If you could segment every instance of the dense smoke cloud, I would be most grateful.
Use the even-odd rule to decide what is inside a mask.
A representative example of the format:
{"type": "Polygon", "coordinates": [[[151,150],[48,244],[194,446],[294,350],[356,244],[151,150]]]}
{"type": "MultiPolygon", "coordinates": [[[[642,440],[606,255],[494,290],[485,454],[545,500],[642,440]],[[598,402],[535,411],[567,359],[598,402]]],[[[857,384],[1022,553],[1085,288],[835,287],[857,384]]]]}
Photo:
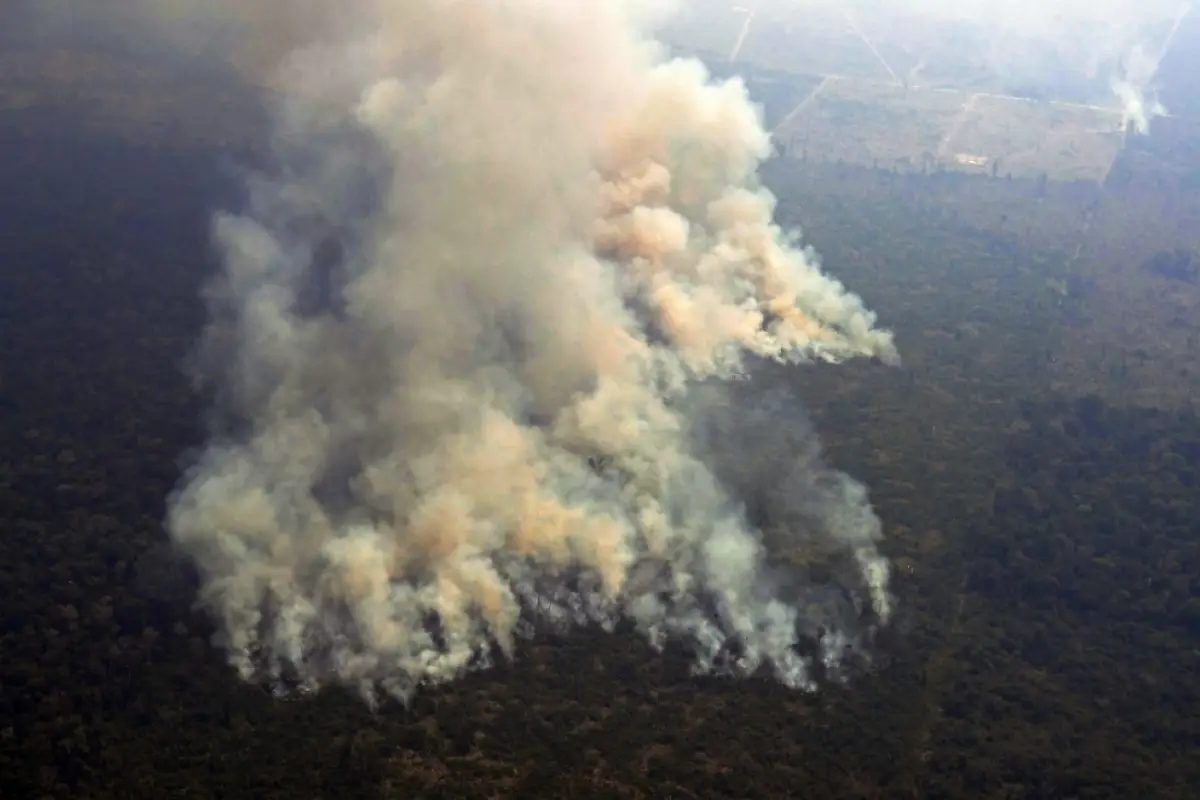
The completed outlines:
{"type": "Polygon", "coordinates": [[[865,621],[888,621],[888,564],[876,549],[881,528],[861,485],[827,466],[787,383],[804,380],[796,364],[861,357],[896,360],[892,338],[864,306],[772,221],[774,200],[755,175],[771,144],[740,82],[712,83],[696,62],[665,60],[647,32],[659,13],[622,0],[353,0],[293,42],[271,78],[278,89],[275,169],[250,181],[248,210],[215,220],[225,268],[209,292],[213,317],[197,357],[197,371],[217,400],[212,436],[169,505],[169,531],[203,576],[202,601],[217,619],[230,660],[246,678],[276,678],[314,688],[330,681],[407,699],[418,686],[452,679],[502,653],[540,625],[632,623],[656,646],[675,639],[694,650],[698,670],[748,674],[765,667],[789,686],[810,687],[814,677],[803,642],[832,670],[865,621]]]}

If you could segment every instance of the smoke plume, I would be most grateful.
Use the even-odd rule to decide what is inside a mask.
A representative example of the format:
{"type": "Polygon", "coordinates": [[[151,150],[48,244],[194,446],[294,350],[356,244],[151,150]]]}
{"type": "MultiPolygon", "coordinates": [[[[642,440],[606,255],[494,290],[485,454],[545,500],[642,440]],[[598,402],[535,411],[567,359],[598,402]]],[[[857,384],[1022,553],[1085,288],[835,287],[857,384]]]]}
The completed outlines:
{"type": "Polygon", "coordinates": [[[203,576],[202,601],[216,618],[231,662],[248,679],[276,679],[311,688],[334,682],[406,699],[421,685],[447,681],[504,655],[537,627],[632,622],[656,647],[675,640],[694,651],[697,671],[749,674],[765,668],[790,687],[812,687],[814,656],[832,670],[865,621],[888,621],[888,563],[875,549],[881,528],[861,485],[828,466],[788,386],[804,378],[797,365],[861,357],[896,360],[893,341],[859,299],[821,271],[814,255],[773,223],[774,200],[755,175],[771,144],[740,82],[713,83],[698,62],[665,59],[649,35],[658,15],[629,0],[352,0],[293,45],[272,76],[278,88],[274,168],[249,182],[245,212],[218,214],[214,228],[225,266],[207,294],[213,312],[195,363],[216,404],[211,437],[170,503],[169,530],[203,576]]]}

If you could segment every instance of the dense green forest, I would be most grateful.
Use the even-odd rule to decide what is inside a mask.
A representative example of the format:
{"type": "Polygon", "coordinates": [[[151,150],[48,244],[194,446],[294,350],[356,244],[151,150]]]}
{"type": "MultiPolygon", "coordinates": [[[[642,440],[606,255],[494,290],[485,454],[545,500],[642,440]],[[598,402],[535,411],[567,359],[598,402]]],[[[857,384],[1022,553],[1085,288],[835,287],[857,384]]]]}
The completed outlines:
{"type": "MultiPolygon", "coordinates": [[[[789,692],[765,678],[739,681],[691,678],[683,652],[655,653],[630,631],[582,631],[523,643],[515,660],[372,714],[349,692],[286,700],[236,680],[210,641],[211,624],[192,608],[194,575],[165,548],[161,520],[184,453],[201,441],[202,405],[179,368],[204,317],[198,288],[213,268],[205,228],[210,209],[232,195],[240,152],[183,142],[148,151],[117,136],[76,137],[51,120],[25,116],[0,130],[0,185],[21,188],[0,195],[0,483],[4,603],[0,667],[0,796],[19,798],[575,797],[1038,798],[1181,798],[1200,785],[1200,515],[1200,421],[1193,406],[1200,202],[1196,132],[1168,122],[1126,152],[1105,186],[873,169],[787,153],[766,166],[781,225],[798,226],[833,274],[855,289],[898,336],[903,366],[805,367],[794,375],[834,463],[870,485],[896,571],[899,619],[876,640],[870,669],[813,694],[789,692]]],[[[794,102],[798,89],[774,89],[767,115],[794,102]]]]}

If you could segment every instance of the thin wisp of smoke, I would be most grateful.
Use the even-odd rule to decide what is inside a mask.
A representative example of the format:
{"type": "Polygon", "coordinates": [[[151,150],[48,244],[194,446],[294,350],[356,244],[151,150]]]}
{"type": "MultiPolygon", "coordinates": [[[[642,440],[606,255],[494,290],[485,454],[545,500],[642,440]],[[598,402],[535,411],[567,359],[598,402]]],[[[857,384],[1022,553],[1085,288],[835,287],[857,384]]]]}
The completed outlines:
{"type": "Polygon", "coordinates": [[[619,0],[354,0],[333,27],[291,52],[278,71],[277,170],[251,181],[246,213],[219,215],[215,228],[225,267],[208,294],[213,314],[196,361],[217,402],[212,436],[171,501],[168,529],[202,574],[202,601],[216,619],[231,662],[247,678],[285,679],[310,688],[334,682],[407,700],[418,686],[450,680],[503,654],[540,625],[632,623],[657,647],[672,639],[692,648],[697,669],[747,675],[766,668],[790,687],[811,687],[815,678],[800,641],[819,637],[816,656],[832,670],[864,620],[888,621],[888,561],[876,550],[881,528],[861,485],[826,465],[800,409],[777,385],[761,400],[762,367],[866,357],[895,362],[895,344],[857,297],[821,271],[814,255],[773,223],[774,200],[755,175],[771,144],[740,82],[713,83],[698,62],[665,59],[650,37],[646,14],[619,0]],[[842,591],[785,565],[794,550],[840,553],[855,572],[842,591]],[[860,605],[821,602],[840,591],[860,605]]]}
{"type": "Polygon", "coordinates": [[[913,86],[925,85],[976,92],[991,83],[991,91],[1114,108],[1123,113],[1126,127],[1145,134],[1153,118],[1168,114],[1157,98],[1159,65],[1192,5],[1190,0],[874,0],[757,0],[730,4],[721,0],[682,0],[684,24],[673,32],[675,43],[687,49],[711,49],[713,41],[737,41],[729,57],[750,64],[782,68],[791,57],[785,51],[823,50],[831,38],[845,42],[830,54],[799,69],[913,86]],[[786,39],[762,33],[780,28],[800,35],[786,39]]]}

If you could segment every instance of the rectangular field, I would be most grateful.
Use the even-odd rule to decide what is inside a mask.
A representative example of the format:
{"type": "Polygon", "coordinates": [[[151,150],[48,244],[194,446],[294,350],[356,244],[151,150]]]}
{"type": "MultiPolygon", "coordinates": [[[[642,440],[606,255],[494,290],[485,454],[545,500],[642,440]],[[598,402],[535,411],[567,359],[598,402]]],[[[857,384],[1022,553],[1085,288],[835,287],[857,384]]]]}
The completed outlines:
{"type": "Polygon", "coordinates": [[[773,19],[763,12],[754,16],[738,51],[738,60],[755,67],[804,74],[833,74],[851,78],[887,79],[889,75],[862,40],[845,21],[837,18],[819,20],[820,25],[799,24],[785,17],[773,19]]]}
{"type": "Polygon", "coordinates": [[[1123,143],[1122,116],[1119,110],[1046,102],[1038,102],[991,96],[978,96],[944,149],[945,154],[954,158],[958,167],[974,170],[994,168],[998,175],[1010,174],[1014,177],[1036,177],[1044,173],[1053,180],[1102,180],[1118,154],[1123,143]]]}
{"type": "Polygon", "coordinates": [[[1032,100],[949,89],[909,88],[871,81],[830,78],[798,108],[785,116],[774,137],[791,154],[906,171],[940,169],[1018,177],[1046,176],[1056,181],[1103,180],[1123,145],[1123,117],[1119,110],[1092,106],[1032,100]]]}
{"type": "Polygon", "coordinates": [[[960,93],[925,89],[908,89],[888,84],[831,78],[800,112],[794,114],[776,132],[776,138],[797,153],[802,145],[814,157],[888,167],[932,163],[942,142],[951,132],[967,98],[960,93]]]}
{"type": "Polygon", "coordinates": [[[694,52],[727,60],[739,38],[746,19],[746,12],[735,9],[737,3],[724,0],[689,0],[669,21],[660,34],[663,41],[686,52],[694,52]]]}

